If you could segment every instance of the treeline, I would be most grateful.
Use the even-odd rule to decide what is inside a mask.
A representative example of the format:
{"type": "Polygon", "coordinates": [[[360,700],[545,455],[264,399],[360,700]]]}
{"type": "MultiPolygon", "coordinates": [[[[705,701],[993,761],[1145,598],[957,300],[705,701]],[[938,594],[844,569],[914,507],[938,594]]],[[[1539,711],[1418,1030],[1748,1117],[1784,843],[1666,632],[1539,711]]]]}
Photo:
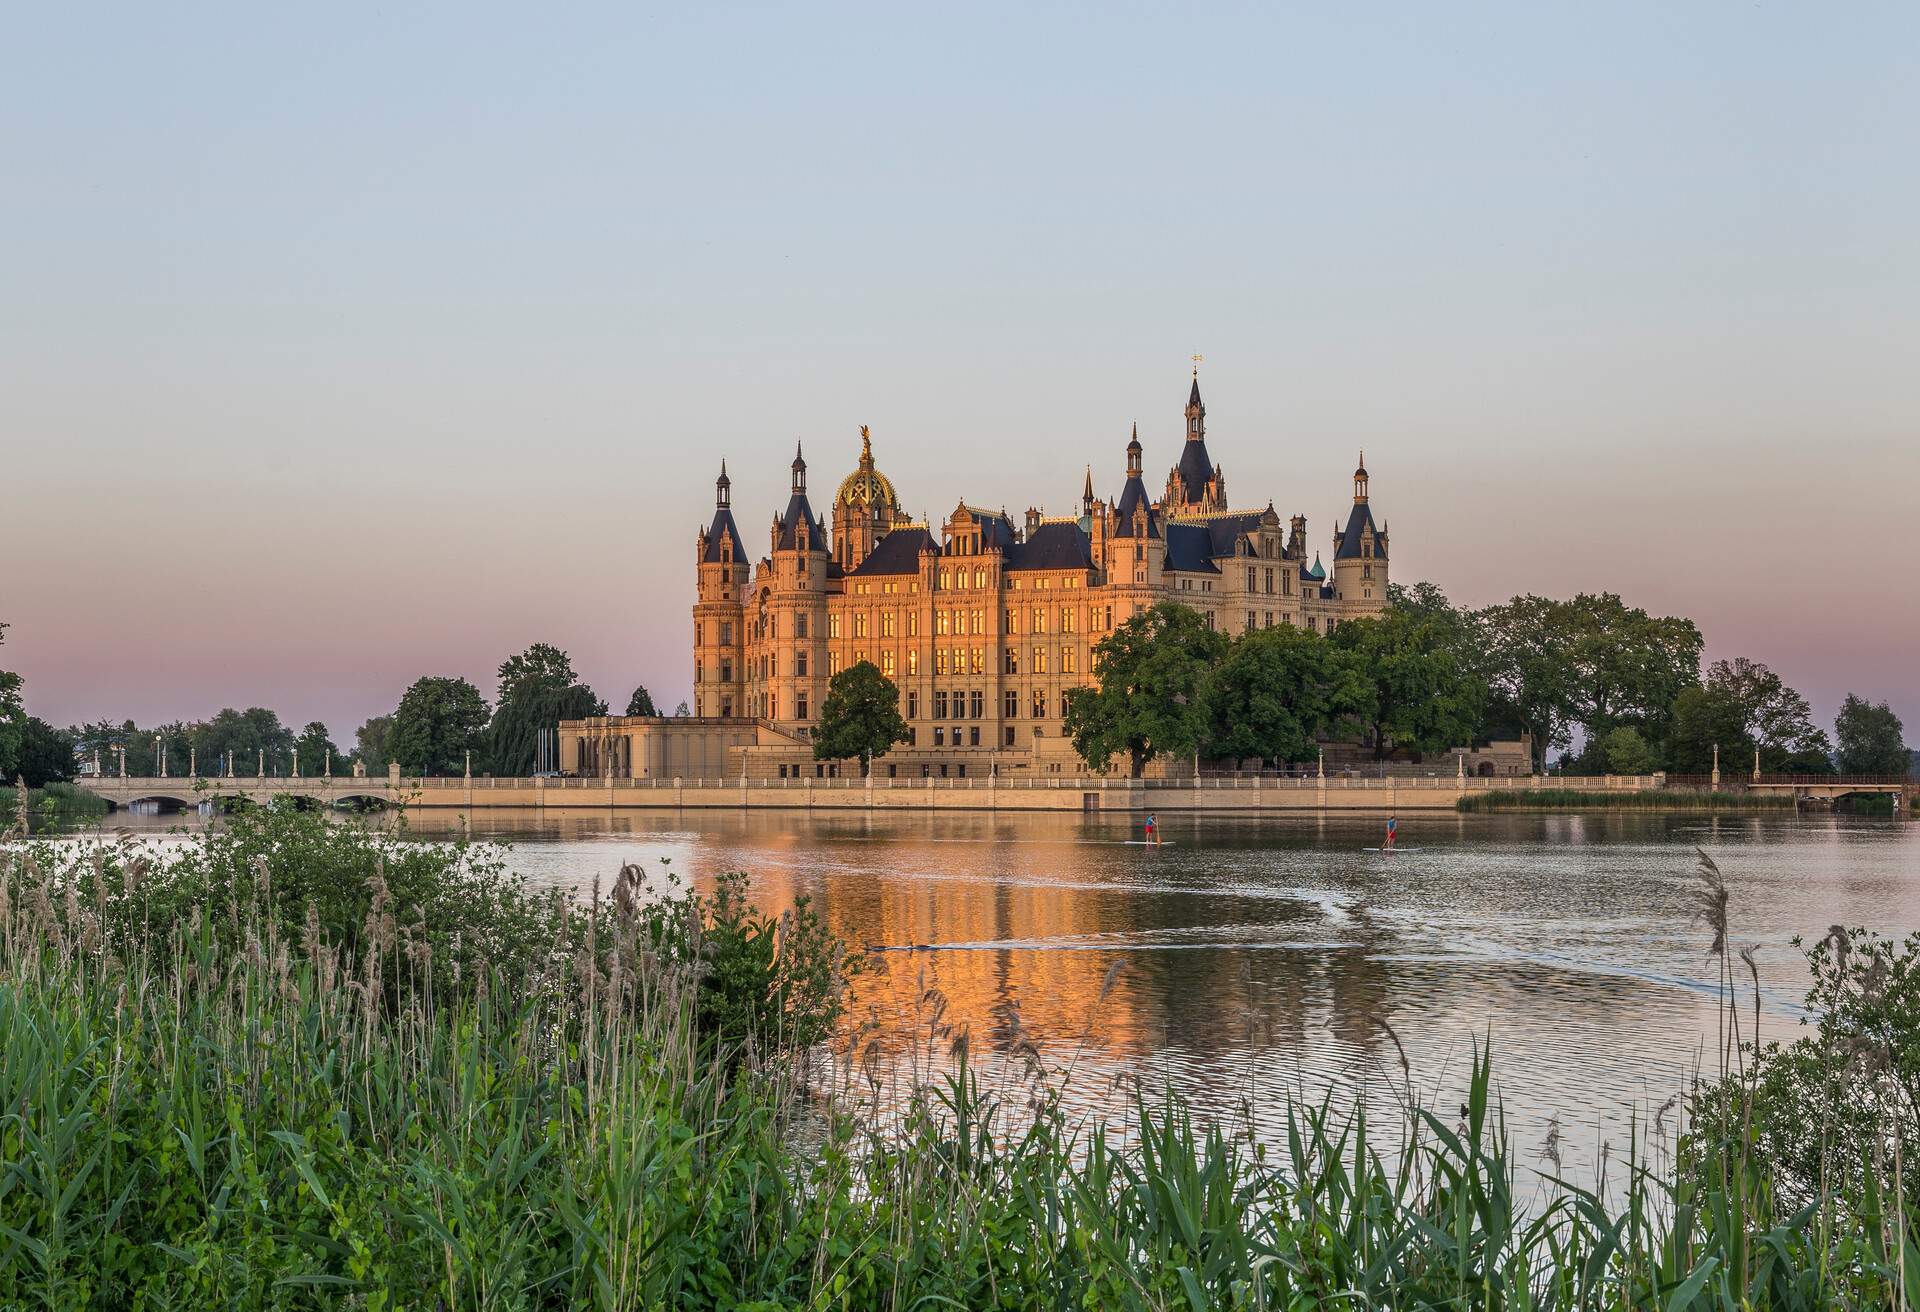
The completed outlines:
{"type": "Polygon", "coordinates": [[[1703,637],[1692,619],[1651,615],[1608,592],[1560,600],[1527,595],[1479,610],[1457,608],[1432,584],[1389,588],[1391,604],[1381,616],[1342,623],[1328,636],[1288,626],[1255,630],[1231,639],[1208,628],[1198,611],[1166,603],[1130,618],[1095,647],[1095,685],[1069,693],[1066,726],[1082,759],[1095,766],[1121,756],[1136,775],[1156,756],[1281,764],[1312,761],[1325,741],[1361,743],[1382,760],[1395,750],[1415,755],[1530,735],[1536,770],[1552,761],[1574,774],[1708,773],[1717,747],[1724,770],[1750,769],[1755,752],[1767,773],[1904,773],[1910,760],[1900,720],[1886,703],[1849,695],[1831,736],[1814,724],[1807,700],[1764,665],[1743,657],[1702,665],[1703,637]]]}
{"type": "MultiPolygon", "coordinates": [[[[97,751],[103,771],[117,773],[122,750],[129,775],[185,774],[193,767],[203,776],[225,775],[230,760],[235,775],[291,776],[349,775],[357,764],[378,775],[397,762],[406,774],[460,774],[470,766],[476,774],[527,775],[534,767],[538,730],[553,728],[563,719],[606,714],[609,706],[578,677],[565,650],[538,642],[499,665],[496,698],[491,705],[472,682],[456,676],[424,676],[409,686],[392,712],[371,718],[359,727],[350,746],[337,745],[324,722],[313,721],[297,732],[269,708],[224,709],[209,719],[140,727],[132,721],[103,721],[53,733],[60,737],[67,773],[56,777],[72,779],[75,758],[90,761],[97,751]]],[[[627,701],[627,715],[657,714],[648,690],[639,686],[627,701]]]]}

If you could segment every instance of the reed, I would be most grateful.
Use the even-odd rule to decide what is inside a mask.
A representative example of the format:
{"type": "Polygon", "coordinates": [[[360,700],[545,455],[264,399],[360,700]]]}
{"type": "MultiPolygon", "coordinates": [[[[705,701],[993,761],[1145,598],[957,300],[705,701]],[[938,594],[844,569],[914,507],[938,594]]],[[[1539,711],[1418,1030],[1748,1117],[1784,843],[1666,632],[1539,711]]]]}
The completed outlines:
{"type": "MultiPolygon", "coordinates": [[[[498,962],[438,970],[436,941],[378,866],[361,872],[353,934],[280,916],[271,860],[242,884],[206,882],[197,901],[170,870],[121,850],[83,856],[17,845],[0,860],[0,1307],[858,1308],[1905,1307],[1918,1271],[1911,1214],[1892,1167],[1863,1174],[1845,1209],[1783,1208],[1732,1120],[1689,1128],[1691,1151],[1664,1171],[1634,1160],[1623,1192],[1565,1184],[1540,1202],[1516,1160],[1484,1050],[1457,1116],[1412,1104],[1387,1127],[1323,1101],[1292,1105],[1283,1143],[1269,1147],[1140,1092],[1121,1122],[1077,1121],[1062,1110],[1071,1072],[1047,1068],[1012,1014],[1000,1028],[1016,1074],[989,1086],[934,988],[922,990],[924,1031],[904,1063],[867,1026],[836,1026],[828,1074],[809,1079],[807,1020],[716,1029],[711,968],[740,910],[655,889],[632,867],[508,973],[498,962]],[[647,909],[673,918],[682,951],[647,909]]],[[[1739,1020],[1724,901],[1702,880],[1732,1030],[1739,1020]]],[[[801,988],[843,986],[796,966],[765,977],[769,1014],[782,1014],[801,988]]],[[[773,932],[772,963],[799,926],[747,918],[773,932]]]]}
{"type": "Polygon", "coordinates": [[[1600,810],[1639,811],[1793,811],[1794,799],[1741,792],[1669,790],[1620,792],[1548,788],[1538,789],[1492,790],[1461,797],[1456,806],[1462,812],[1600,810]]]}

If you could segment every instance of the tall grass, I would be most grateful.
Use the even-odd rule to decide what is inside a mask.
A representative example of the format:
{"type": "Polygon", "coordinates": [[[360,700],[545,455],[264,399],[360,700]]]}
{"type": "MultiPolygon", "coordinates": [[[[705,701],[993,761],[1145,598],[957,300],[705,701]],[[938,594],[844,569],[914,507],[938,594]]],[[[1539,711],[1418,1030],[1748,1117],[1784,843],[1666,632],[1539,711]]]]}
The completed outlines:
{"type": "Polygon", "coordinates": [[[1745,811],[1794,810],[1794,798],[1726,791],[1687,791],[1681,790],[1619,791],[1546,788],[1538,789],[1492,790],[1461,797],[1456,807],[1463,812],[1547,810],[1604,810],[1683,811],[1737,810],[1745,811]]]}
{"type": "MultiPolygon", "coordinates": [[[[291,931],[275,910],[271,856],[208,910],[150,896],[163,872],[121,854],[79,860],[42,846],[0,856],[0,1307],[860,1308],[1715,1307],[1906,1306],[1920,1267],[1897,1169],[1869,1173],[1846,1209],[1784,1211],[1733,1123],[1693,1129],[1686,1168],[1632,1167],[1620,1202],[1572,1185],[1531,1206],[1483,1052],[1458,1115],[1414,1106],[1387,1128],[1323,1102],[1292,1106],[1277,1148],[1199,1122],[1175,1100],[1138,1097],[1124,1125],[1074,1121],[1062,1111],[1062,1084],[1012,1026],[1030,1075],[1018,1089],[984,1087],[936,990],[923,994],[925,1069],[887,1120],[856,1115],[856,1080],[879,1083],[868,1035],[842,1035],[841,1084],[812,1086],[786,1028],[747,1031],[745,1052],[702,1018],[723,910],[706,901],[681,916],[691,951],[663,951],[646,912],[655,894],[632,867],[512,976],[490,963],[443,971],[378,865],[363,873],[364,912],[348,946],[312,915],[291,931]]],[[[1722,898],[1718,912],[1729,1075],[1738,1077],[1740,1020],[1722,898]]]]}

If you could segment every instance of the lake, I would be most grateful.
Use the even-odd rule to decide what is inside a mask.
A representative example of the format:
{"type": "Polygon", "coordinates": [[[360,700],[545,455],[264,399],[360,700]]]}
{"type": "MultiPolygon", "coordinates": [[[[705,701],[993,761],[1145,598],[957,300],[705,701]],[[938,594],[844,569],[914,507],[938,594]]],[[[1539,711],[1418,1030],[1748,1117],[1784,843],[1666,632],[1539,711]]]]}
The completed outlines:
{"type": "MultiPolygon", "coordinates": [[[[1069,1102],[1081,1110],[1125,1111],[1134,1077],[1150,1091],[1172,1086],[1208,1115],[1251,1119],[1258,1134],[1277,1136],[1289,1091],[1390,1108],[1403,1045],[1416,1091],[1451,1109],[1479,1041],[1490,1040],[1515,1142],[1531,1158],[1557,1118],[1567,1173],[1590,1180],[1603,1150],[1622,1156],[1636,1112],[1642,1124],[1699,1069],[1716,1070],[1712,934],[1694,918],[1696,846],[1713,853],[1730,886],[1732,946],[1757,945],[1763,1030],[1772,1038],[1797,1032],[1807,977],[1795,935],[1814,941],[1836,922],[1904,935],[1920,928],[1920,825],[1888,820],[1642,814],[1415,816],[1401,820],[1401,854],[1375,855],[1382,827],[1375,819],[1167,818],[1164,848],[1126,845],[1139,836],[1124,817],[690,812],[571,816],[473,812],[473,832],[512,841],[514,866],[541,884],[608,884],[622,862],[662,862],[702,885],[726,869],[750,872],[757,903],[773,911],[806,894],[836,933],[871,952],[874,971],[858,980],[853,1018],[895,1069],[928,1021],[930,988],[945,999],[947,1023],[968,1027],[977,1057],[999,1078],[1023,1038],[1054,1068],[1073,1067],[1069,1102]]],[[[427,835],[459,821],[430,812],[411,823],[427,835]]],[[[1751,987],[1738,963],[1744,1016],[1752,1013],[1751,987]]]]}

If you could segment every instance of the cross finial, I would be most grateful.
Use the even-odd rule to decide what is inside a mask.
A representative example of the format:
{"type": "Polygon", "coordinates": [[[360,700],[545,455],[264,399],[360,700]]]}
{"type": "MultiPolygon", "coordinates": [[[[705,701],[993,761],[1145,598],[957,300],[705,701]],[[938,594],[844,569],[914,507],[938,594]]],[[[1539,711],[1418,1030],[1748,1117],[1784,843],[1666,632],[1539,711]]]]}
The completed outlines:
{"type": "Polygon", "coordinates": [[[1198,365],[1204,361],[1204,356],[1200,354],[1195,354],[1190,357],[1193,362],[1193,377],[1197,379],[1197,373],[1198,365]]]}

